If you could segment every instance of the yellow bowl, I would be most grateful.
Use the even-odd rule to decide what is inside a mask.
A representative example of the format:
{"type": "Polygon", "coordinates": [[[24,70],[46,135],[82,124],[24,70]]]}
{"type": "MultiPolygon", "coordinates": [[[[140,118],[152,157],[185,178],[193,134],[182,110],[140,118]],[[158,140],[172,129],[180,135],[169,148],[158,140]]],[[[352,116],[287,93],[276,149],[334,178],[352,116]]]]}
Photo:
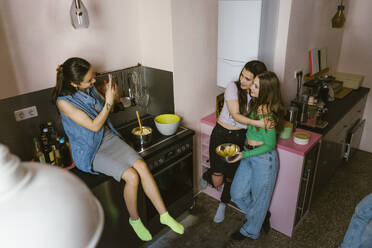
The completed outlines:
{"type": "Polygon", "coordinates": [[[238,145],[230,143],[224,143],[226,144],[222,144],[217,147],[216,148],[216,153],[223,158],[228,162],[233,160],[237,157],[237,153],[240,152],[240,148],[238,145]]]}
{"type": "Polygon", "coordinates": [[[181,118],[177,115],[173,114],[163,114],[155,117],[154,122],[155,120],[155,124],[159,132],[164,135],[171,135],[175,133],[177,131],[179,124],[181,118]]]}
{"type": "Polygon", "coordinates": [[[159,123],[160,124],[172,124],[180,121],[180,117],[178,115],[172,114],[161,114],[163,115],[159,115],[155,117],[155,122],[159,123]]]}

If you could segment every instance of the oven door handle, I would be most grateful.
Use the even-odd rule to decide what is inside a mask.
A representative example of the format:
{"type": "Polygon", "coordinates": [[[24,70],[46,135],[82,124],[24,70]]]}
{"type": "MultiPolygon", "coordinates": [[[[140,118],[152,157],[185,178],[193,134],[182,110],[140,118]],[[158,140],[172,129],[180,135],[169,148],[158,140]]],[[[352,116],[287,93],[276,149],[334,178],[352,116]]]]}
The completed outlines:
{"type": "Polygon", "coordinates": [[[167,170],[179,163],[181,161],[191,156],[192,156],[193,153],[191,152],[182,157],[177,160],[166,167],[157,172],[152,176],[155,177],[166,170],[167,170]]]}

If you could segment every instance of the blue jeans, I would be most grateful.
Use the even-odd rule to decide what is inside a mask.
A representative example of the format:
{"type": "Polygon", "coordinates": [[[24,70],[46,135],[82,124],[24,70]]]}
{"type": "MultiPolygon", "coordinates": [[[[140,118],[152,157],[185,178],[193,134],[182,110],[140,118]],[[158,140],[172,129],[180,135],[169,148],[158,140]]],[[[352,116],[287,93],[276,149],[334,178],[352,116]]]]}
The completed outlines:
{"type": "Polygon", "coordinates": [[[278,158],[276,150],[273,150],[264,154],[242,159],[238,169],[234,177],[230,192],[232,199],[246,215],[247,222],[240,228],[240,233],[245,236],[253,239],[257,239],[260,233],[261,227],[264,221],[269,206],[276,181],[278,169],[278,158]]]}
{"type": "Polygon", "coordinates": [[[371,230],[372,220],[372,193],[364,198],[357,206],[351,220],[343,241],[340,247],[343,248],[361,248],[363,247],[368,248],[372,247],[372,234],[371,230]]]}

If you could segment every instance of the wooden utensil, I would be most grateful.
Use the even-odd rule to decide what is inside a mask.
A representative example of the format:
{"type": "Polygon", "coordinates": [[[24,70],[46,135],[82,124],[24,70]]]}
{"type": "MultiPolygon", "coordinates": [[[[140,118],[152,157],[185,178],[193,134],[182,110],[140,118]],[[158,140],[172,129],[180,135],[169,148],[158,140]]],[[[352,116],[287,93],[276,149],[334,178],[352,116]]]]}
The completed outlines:
{"type": "Polygon", "coordinates": [[[138,110],[137,112],[136,110],[136,114],[137,116],[138,122],[140,129],[141,134],[143,134],[143,131],[140,119],[139,114],[138,110]]]}

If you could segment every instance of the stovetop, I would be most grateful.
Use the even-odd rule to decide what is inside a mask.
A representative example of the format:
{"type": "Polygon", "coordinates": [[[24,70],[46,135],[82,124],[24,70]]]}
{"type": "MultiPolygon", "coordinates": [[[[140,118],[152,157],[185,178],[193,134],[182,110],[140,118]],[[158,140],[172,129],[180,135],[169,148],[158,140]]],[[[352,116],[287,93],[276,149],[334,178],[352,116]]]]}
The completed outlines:
{"type": "Polygon", "coordinates": [[[162,135],[157,129],[154,120],[154,116],[150,115],[145,116],[141,117],[141,122],[142,126],[147,126],[152,128],[152,139],[150,143],[143,146],[137,145],[133,142],[133,136],[131,133],[132,129],[138,127],[138,123],[136,119],[122,126],[117,128],[118,132],[122,135],[126,143],[127,143],[131,146],[143,157],[147,156],[156,151],[164,147],[169,145],[179,139],[189,135],[193,135],[194,131],[191,130],[182,126],[179,126],[175,134],[168,136],[162,135]]]}
{"type": "MultiPolygon", "coordinates": [[[[159,133],[155,125],[154,120],[154,116],[147,115],[140,118],[143,126],[149,126],[153,129],[153,133],[152,142],[148,145],[144,147],[135,147],[133,142],[131,138],[131,130],[138,126],[137,120],[130,121],[123,125],[116,128],[123,137],[126,143],[130,145],[139,153],[142,158],[146,160],[149,164],[150,169],[156,168],[156,163],[160,161],[161,159],[166,160],[170,152],[172,153],[185,143],[189,138],[191,136],[195,134],[193,130],[180,126],[177,131],[174,135],[166,136],[159,133]]],[[[86,173],[81,171],[76,168],[69,170],[76,175],[84,181],[88,186],[88,187],[93,188],[103,182],[109,179],[109,177],[102,174],[98,175],[94,175],[86,173]]]]}

